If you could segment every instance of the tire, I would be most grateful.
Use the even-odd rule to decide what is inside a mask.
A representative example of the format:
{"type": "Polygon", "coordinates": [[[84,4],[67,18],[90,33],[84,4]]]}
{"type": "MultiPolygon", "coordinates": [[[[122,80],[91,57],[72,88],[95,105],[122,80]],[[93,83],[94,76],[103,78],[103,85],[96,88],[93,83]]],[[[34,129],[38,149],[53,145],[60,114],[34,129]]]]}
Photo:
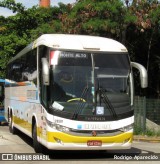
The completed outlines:
{"type": "Polygon", "coordinates": [[[9,129],[10,133],[15,134],[17,134],[17,129],[14,127],[13,122],[13,118],[12,111],[9,116],[9,129]]]}
{"type": "Polygon", "coordinates": [[[43,153],[42,146],[38,141],[37,138],[37,129],[36,122],[33,126],[33,136],[32,134],[33,138],[33,146],[36,153],[43,153]]]}

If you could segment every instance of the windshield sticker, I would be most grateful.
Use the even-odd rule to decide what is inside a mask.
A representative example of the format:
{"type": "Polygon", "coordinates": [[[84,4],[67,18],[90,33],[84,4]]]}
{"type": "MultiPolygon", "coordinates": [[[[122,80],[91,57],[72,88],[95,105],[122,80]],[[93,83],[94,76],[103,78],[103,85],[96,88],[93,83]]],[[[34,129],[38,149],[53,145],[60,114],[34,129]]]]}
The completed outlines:
{"type": "Polygon", "coordinates": [[[54,109],[62,111],[64,108],[65,107],[56,102],[55,101],[52,105],[52,106],[54,109]]]}
{"type": "Polygon", "coordinates": [[[104,107],[98,106],[96,108],[96,115],[104,115],[104,107]]]}
{"type": "Polygon", "coordinates": [[[87,59],[87,54],[81,53],[76,53],[66,52],[62,52],[59,57],[62,58],[80,58],[87,59]]]}

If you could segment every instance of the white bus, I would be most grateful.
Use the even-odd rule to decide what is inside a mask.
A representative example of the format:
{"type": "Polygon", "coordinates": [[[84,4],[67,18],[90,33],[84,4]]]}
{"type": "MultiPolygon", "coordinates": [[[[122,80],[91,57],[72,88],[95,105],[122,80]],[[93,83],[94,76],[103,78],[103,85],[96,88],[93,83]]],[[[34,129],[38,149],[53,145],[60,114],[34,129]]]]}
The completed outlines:
{"type": "Polygon", "coordinates": [[[33,145],[36,153],[42,152],[44,147],[53,150],[98,150],[121,149],[127,149],[131,147],[133,136],[134,112],[133,104],[134,92],[132,69],[132,65],[140,70],[140,75],[141,85],[143,88],[147,87],[147,76],[146,69],[139,64],[130,62],[127,50],[122,44],[114,40],[106,38],[93,36],[58,34],[44,34],[25,48],[13,58],[9,62],[7,72],[7,76],[8,84],[5,89],[5,115],[9,122],[10,132],[15,133],[17,129],[23,132],[33,138],[33,145]]]}

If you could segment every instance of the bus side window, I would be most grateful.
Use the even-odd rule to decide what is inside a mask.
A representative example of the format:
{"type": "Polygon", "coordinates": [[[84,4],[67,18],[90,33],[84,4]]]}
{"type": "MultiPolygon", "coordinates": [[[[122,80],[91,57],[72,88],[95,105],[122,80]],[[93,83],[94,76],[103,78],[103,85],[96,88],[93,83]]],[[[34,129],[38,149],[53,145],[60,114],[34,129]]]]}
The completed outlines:
{"type": "Polygon", "coordinates": [[[14,81],[19,82],[21,78],[21,74],[20,71],[22,67],[22,64],[18,61],[14,63],[11,63],[10,68],[9,79],[13,80],[14,81]]]}
{"type": "Polygon", "coordinates": [[[7,73],[8,78],[16,82],[30,81],[34,81],[35,84],[37,84],[37,52],[36,50],[38,49],[35,49],[31,51],[24,55],[20,58],[14,62],[9,64],[8,75],[7,73]]]}
{"type": "Polygon", "coordinates": [[[22,81],[33,81],[36,85],[37,83],[37,53],[36,49],[34,50],[33,50],[28,53],[27,54],[27,55],[23,57],[21,61],[22,61],[23,65],[22,72],[22,81]]]}

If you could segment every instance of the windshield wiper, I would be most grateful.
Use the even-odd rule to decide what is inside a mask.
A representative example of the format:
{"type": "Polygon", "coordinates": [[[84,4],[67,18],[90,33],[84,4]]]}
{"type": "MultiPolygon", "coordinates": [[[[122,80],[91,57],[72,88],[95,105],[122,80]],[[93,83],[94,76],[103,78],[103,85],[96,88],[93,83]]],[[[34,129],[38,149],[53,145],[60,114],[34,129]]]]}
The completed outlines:
{"type": "Polygon", "coordinates": [[[99,86],[98,89],[98,91],[100,99],[100,104],[101,102],[101,98],[109,110],[111,114],[112,114],[115,119],[117,119],[117,115],[114,108],[109,99],[106,93],[105,89],[103,89],[103,88],[99,86]]]}
{"type": "Polygon", "coordinates": [[[81,95],[79,103],[77,104],[77,108],[74,113],[72,117],[72,119],[76,119],[77,117],[81,112],[84,107],[86,102],[82,101],[85,99],[83,99],[86,94],[88,90],[88,84],[87,84],[84,89],[81,95]]]}

